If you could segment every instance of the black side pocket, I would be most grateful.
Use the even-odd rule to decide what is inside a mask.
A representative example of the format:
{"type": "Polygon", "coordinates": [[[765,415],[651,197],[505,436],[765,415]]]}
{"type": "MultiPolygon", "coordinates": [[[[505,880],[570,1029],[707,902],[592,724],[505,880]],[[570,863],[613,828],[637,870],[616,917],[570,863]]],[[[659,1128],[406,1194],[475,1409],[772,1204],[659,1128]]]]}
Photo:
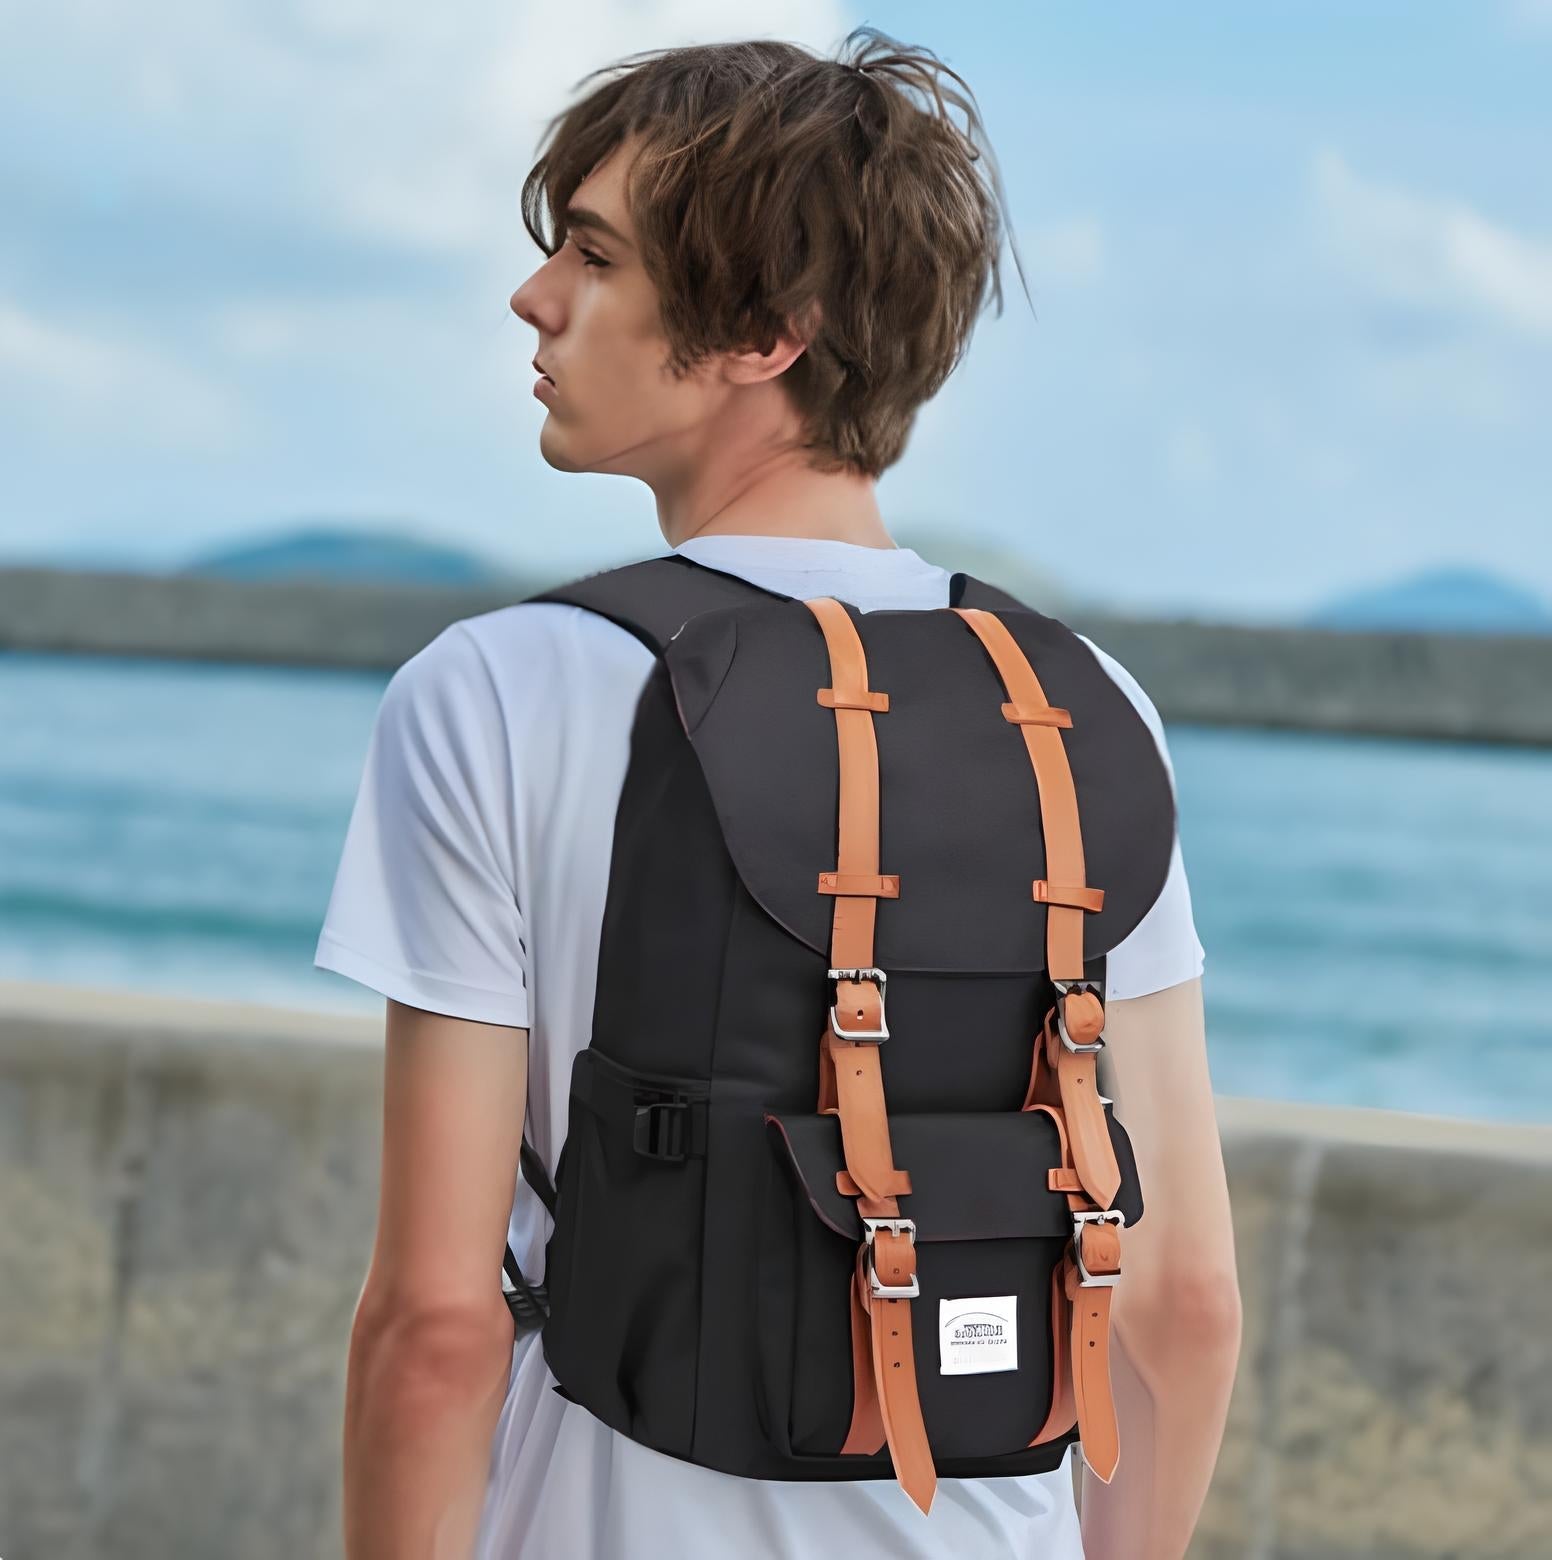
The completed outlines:
{"type": "Polygon", "coordinates": [[[759,1262],[757,1310],[762,1423],[774,1449],[786,1456],[838,1454],[851,1419],[853,1392],[849,1295],[858,1240],[835,1228],[811,1204],[782,1119],[767,1114],[766,1126],[772,1152],[767,1170],[761,1226],[765,1233],[759,1262]]]}
{"type": "Polygon", "coordinates": [[[547,1250],[551,1311],[544,1333],[544,1357],[566,1394],[623,1434],[673,1455],[688,1456],[693,1431],[697,1366],[708,1085],[706,1081],[642,1073],[586,1048],[573,1063],[567,1137],[560,1165],[556,1222],[547,1250]]]}

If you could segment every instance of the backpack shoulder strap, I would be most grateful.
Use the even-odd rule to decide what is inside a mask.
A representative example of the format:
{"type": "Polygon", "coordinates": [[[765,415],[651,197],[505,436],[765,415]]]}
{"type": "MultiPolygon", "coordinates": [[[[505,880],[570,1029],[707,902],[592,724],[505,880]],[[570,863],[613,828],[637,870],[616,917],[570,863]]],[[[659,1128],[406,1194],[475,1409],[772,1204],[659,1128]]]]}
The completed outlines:
{"type": "Polygon", "coordinates": [[[658,656],[685,621],[702,612],[742,604],[756,599],[777,600],[794,599],[674,552],[592,573],[525,598],[523,603],[556,602],[579,606],[600,615],[631,633],[658,656]]]}
{"type": "Polygon", "coordinates": [[[951,575],[950,607],[981,608],[994,611],[1010,609],[1022,611],[1034,610],[1007,592],[964,572],[956,572],[951,575]]]}
{"type": "MultiPolygon", "coordinates": [[[[679,553],[669,553],[591,573],[524,598],[527,602],[555,602],[580,606],[616,623],[659,655],[682,624],[697,613],[757,600],[797,600],[679,553]]],[[[949,605],[1000,610],[1033,610],[1008,592],[964,572],[951,574],[949,605]]]]}

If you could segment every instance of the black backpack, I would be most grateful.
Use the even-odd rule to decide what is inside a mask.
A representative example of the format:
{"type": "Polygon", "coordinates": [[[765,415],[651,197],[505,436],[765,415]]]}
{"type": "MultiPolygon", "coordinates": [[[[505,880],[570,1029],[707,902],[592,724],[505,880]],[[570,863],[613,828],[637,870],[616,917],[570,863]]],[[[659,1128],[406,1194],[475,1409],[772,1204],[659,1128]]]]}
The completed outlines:
{"type": "Polygon", "coordinates": [[[1140,922],[1165,883],[1176,825],[1171,785],[1149,728],[1086,644],[1062,623],[961,572],[952,576],[950,608],[860,611],[831,597],[800,601],[673,553],[598,573],[527,599],[579,604],[635,634],[657,657],[638,700],[615,825],[591,1041],[576,1057],[555,1187],[525,1142],[522,1169],[554,1217],[543,1286],[528,1286],[508,1248],[505,1287],[518,1327],[537,1325],[556,1390],[623,1434],[665,1453],[738,1476],[782,1480],[897,1479],[926,1512],[938,1477],[1020,1476],[1057,1468],[1071,1443],[1107,1482],[1119,1453],[1108,1371],[1109,1299],[1120,1270],[1121,1231],[1143,1213],[1132,1146],[1098,1085],[1106,954],[1140,922]]]}

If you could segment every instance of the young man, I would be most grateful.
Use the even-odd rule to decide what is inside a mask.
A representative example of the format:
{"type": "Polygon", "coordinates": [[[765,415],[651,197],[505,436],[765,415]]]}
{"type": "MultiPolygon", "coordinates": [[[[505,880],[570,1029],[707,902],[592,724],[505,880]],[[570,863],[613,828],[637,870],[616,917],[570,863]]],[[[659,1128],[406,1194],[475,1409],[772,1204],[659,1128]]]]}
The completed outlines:
{"type": "MultiPolygon", "coordinates": [[[[505,1238],[530,1279],[541,1279],[548,1216],[516,1176],[524,1123],[553,1176],[564,1135],[571,1059],[588,1042],[612,832],[634,706],[653,658],[639,641],[608,622],[569,604],[527,603],[456,623],[396,673],[384,696],[316,960],[388,997],[381,1205],[377,1237],[350,1341],[344,1449],[346,1549],[351,1559],[620,1560],[853,1556],[1179,1557],[1185,1551],[1216,1457],[1238,1350],[1239,1316],[1231,1225],[1206,1061],[1197,941],[1178,840],[1159,901],[1107,961],[1109,1087],[1134,1142],[1148,1216],[1126,1235],[1126,1275],[1113,1309],[1115,1392],[1125,1454],[1109,1486],[1086,1475],[1080,1525],[1068,1467],[1033,1477],[943,1481],[926,1517],[893,1481],[771,1482],[731,1477],[638,1445],[555,1393],[535,1332],[516,1338],[498,1281],[505,1238]]],[[[651,488],[665,547],[790,596],[835,595],[865,610],[945,607],[950,576],[890,539],[875,498],[874,480],[903,450],[914,414],[958,361],[996,265],[998,219],[966,140],[946,117],[934,57],[875,39],[842,63],[769,42],[661,52],[622,71],[565,114],[525,189],[525,214],[548,259],[512,296],[512,311],[537,332],[542,455],[555,469],[632,475],[651,488]]],[[[1093,648],[1147,722],[1168,762],[1158,713],[1123,667],[1093,648]]]]}

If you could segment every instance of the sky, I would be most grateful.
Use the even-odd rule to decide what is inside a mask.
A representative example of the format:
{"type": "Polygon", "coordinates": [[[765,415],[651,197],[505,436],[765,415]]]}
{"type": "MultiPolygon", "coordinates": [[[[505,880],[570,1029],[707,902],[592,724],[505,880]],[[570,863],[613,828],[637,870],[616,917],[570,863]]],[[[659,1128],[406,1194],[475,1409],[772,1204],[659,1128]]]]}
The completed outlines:
{"type": "Polygon", "coordinates": [[[630,479],[553,472],[536,449],[545,408],[530,395],[535,334],[507,312],[510,292],[542,259],[522,228],[516,199],[543,125],[585,72],[635,50],[733,36],[780,36],[828,53],[860,22],[937,51],[974,89],[1004,178],[1033,307],[1004,248],[1004,311],[983,314],[963,364],[919,417],[905,456],[878,485],[886,524],[1011,549],[1079,595],[1130,610],[1256,620],[1295,617],[1334,595],[1436,566],[1484,567],[1552,597],[1552,0],[1314,0],[1150,6],[886,4],[863,12],[826,0],[569,0],[565,5],[469,0],[55,0],[47,6],[0,3],[0,559],[173,564],[217,544],[302,523],[404,527],[530,569],[584,571],[662,547],[650,491],[630,479]]]}

